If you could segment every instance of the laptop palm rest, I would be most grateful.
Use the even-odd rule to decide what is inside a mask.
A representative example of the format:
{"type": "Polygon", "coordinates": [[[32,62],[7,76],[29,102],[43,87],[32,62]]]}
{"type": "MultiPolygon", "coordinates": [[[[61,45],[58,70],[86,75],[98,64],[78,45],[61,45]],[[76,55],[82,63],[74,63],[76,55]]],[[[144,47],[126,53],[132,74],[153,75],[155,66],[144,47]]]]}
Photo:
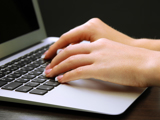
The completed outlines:
{"type": "Polygon", "coordinates": [[[140,88],[124,86],[94,79],[82,79],[74,81],[64,84],[62,84],[54,90],[58,89],[57,90],[57,93],[60,94],[56,96],[57,100],[59,100],[60,104],[63,103],[63,106],[70,107],[70,108],[79,110],[100,113],[104,114],[117,115],[123,113],[139,96],[143,93],[146,88],[140,88]]]}

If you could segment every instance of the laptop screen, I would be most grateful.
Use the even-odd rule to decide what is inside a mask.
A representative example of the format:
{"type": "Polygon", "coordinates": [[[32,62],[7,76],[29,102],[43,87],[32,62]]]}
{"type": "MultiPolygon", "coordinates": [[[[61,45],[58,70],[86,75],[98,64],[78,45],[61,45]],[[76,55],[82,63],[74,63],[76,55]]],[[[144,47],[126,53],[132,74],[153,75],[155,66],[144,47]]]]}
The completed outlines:
{"type": "Polygon", "coordinates": [[[3,59],[8,56],[24,49],[40,42],[44,39],[46,38],[46,34],[45,29],[41,15],[40,8],[39,10],[38,0],[1,0],[0,3],[0,60],[3,59]]]}
{"type": "Polygon", "coordinates": [[[36,30],[39,29],[38,20],[37,22],[36,14],[34,10],[34,7],[31,0],[2,0],[0,6],[0,27],[0,44],[17,37],[31,32],[36,30]]]}

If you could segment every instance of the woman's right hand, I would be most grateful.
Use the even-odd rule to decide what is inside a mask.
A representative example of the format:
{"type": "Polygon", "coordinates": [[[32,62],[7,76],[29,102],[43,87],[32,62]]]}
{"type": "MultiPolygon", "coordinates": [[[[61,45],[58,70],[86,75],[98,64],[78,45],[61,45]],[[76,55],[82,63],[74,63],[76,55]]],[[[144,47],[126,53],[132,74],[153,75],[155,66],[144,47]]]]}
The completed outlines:
{"type": "Polygon", "coordinates": [[[117,31],[106,24],[99,19],[97,18],[92,18],[92,19],[82,25],[70,30],[71,31],[69,31],[61,36],[58,41],[51,46],[50,46],[49,50],[45,53],[45,59],[51,59],[55,56],[58,49],[62,49],[71,44],[79,43],[80,42],[84,40],[86,40],[92,42],[93,42],[101,38],[106,38],[114,41],[119,42],[130,45],[131,40],[133,40],[133,39],[126,35],[117,31]]]}

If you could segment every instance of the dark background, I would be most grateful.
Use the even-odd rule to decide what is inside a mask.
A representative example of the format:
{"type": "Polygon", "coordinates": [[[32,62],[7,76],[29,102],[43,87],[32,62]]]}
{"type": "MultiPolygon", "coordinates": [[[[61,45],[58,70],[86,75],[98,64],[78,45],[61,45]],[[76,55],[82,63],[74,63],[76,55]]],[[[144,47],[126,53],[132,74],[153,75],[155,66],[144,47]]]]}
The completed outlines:
{"type": "Polygon", "coordinates": [[[159,5],[160,1],[158,0],[39,0],[41,10],[48,36],[56,36],[58,37],[72,28],[82,24],[94,17],[98,17],[99,18],[109,25],[118,30],[132,37],[137,38],[160,38],[160,30],[159,32],[160,24],[160,9],[159,5]]]}

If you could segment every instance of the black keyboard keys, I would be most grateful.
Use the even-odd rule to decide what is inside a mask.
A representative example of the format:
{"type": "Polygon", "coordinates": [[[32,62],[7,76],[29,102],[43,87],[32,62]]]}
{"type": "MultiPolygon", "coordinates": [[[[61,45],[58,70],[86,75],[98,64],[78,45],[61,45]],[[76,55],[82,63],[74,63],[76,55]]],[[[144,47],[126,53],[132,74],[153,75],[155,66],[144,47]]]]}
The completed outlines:
{"type": "Polygon", "coordinates": [[[43,72],[47,64],[49,64],[51,61],[42,60],[41,57],[42,54],[48,49],[50,45],[48,45],[36,50],[29,53],[10,62],[9,62],[2,66],[0,66],[0,88],[3,89],[10,90],[14,90],[20,92],[35,94],[39,95],[43,95],[47,93],[47,92],[51,90],[55,87],[59,85],[59,83],[51,79],[49,79],[42,75],[43,72]]]}
{"type": "Polygon", "coordinates": [[[49,91],[45,90],[34,89],[34,91],[33,89],[30,93],[32,94],[43,95],[47,93],[49,91]]]}
{"type": "Polygon", "coordinates": [[[55,87],[52,86],[42,85],[36,88],[38,89],[45,90],[49,91],[53,89],[55,87]]]}
{"type": "Polygon", "coordinates": [[[10,83],[7,85],[1,88],[4,89],[9,90],[13,90],[23,84],[21,83],[15,82],[11,82],[13,83],[10,83]]]}
{"type": "Polygon", "coordinates": [[[16,80],[16,82],[25,83],[29,81],[31,79],[20,78],[16,80]]]}
{"type": "Polygon", "coordinates": [[[28,74],[29,75],[35,75],[37,76],[43,73],[39,71],[33,71],[28,74]]]}
{"type": "Polygon", "coordinates": [[[28,86],[27,86],[24,86],[20,87],[14,91],[22,92],[26,92],[25,93],[31,90],[33,88],[28,86]]]}
{"type": "Polygon", "coordinates": [[[25,84],[25,86],[35,87],[39,85],[39,83],[33,82],[27,82],[29,83],[25,84]]]}
{"type": "Polygon", "coordinates": [[[17,78],[21,76],[22,75],[16,72],[13,73],[8,75],[8,77],[13,78],[17,78]]]}
{"type": "Polygon", "coordinates": [[[55,87],[59,85],[60,83],[56,81],[48,81],[43,85],[54,86],[55,87]]]}
{"type": "Polygon", "coordinates": [[[36,75],[25,75],[23,76],[22,77],[22,78],[27,79],[32,79],[36,77],[36,75]]]}
{"type": "Polygon", "coordinates": [[[10,82],[14,80],[14,78],[4,77],[5,78],[0,78],[0,81],[10,82]]]}
{"type": "Polygon", "coordinates": [[[7,84],[7,82],[1,81],[0,82],[0,87],[1,87],[6,84],[7,84]]]}
{"type": "Polygon", "coordinates": [[[4,76],[6,75],[1,71],[0,72],[0,78],[4,76]]]}
{"type": "Polygon", "coordinates": [[[42,83],[46,81],[46,79],[38,78],[34,79],[33,78],[32,82],[41,83],[42,83]]]}

